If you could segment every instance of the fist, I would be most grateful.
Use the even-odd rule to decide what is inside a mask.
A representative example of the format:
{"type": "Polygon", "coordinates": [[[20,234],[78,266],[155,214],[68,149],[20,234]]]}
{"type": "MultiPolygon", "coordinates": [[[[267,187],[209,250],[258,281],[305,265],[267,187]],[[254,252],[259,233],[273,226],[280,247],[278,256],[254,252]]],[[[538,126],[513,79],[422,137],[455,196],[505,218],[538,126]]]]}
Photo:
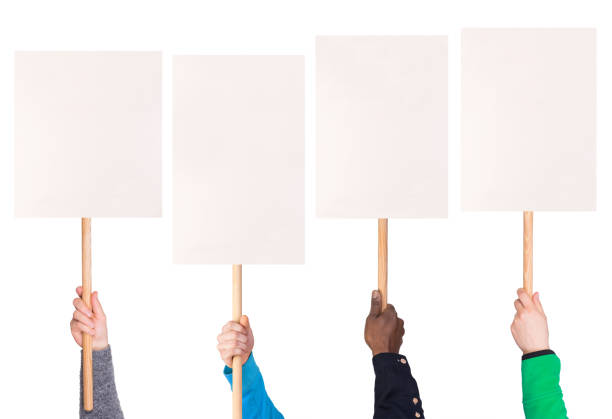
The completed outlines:
{"type": "Polygon", "coordinates": [[[523,352],[523,354],[549,349],[549,335],[547,321],[538,293],[536,293],[531,298],[523,288],[517,290],[518,298],[514,303],[516,311],[511,327],[512,335],[517,345],[523,352]]]}
{"type": "Polygon", "coordinates": [[[217,337],[218,343],[217,348],[223,361],[228,367],[232,368],[232,360],[234,356],[240,356],[243,364],[248,360],[254,345],[254,337],[251,329],[249,320],[247,316],[243,315],[239,322],[230,321],[223,326],[222,331],[217,337]]]}
{"type": "Polygon", "coordinates": [[[396,312],[393,306],[389,304],[383,312],[382,307],[382,301],[380,293],[378,290],[372,292],[371,309],[366,321],[364,335],[366,343],[372,351],[373,356],[378,354],[387,352],[394,353],[399,353],[404,333],[404,321],[398,317],[396,312]]]}
{"type": "Polygon", "coordinates": [[[106,317],[98,298],[98,292],[91,293],[91,301],[92,309],[89,309],[82,299],[82,287],[78,286],[76,290],[78,297],[73,300],[73,304],[75,308],[70,324],[71,333],[76,343],[82,347],[83,343],[83,332],[92,336],[92,349],[96,351],[105,349],[108,345],[108,339],[106,317]]]}

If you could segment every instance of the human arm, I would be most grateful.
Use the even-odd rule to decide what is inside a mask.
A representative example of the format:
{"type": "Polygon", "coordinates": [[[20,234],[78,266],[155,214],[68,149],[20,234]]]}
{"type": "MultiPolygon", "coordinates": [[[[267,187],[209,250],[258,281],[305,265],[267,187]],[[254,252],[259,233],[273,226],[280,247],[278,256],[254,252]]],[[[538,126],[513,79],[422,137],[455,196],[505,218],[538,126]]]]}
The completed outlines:
{"type": "Polygon", "coordinates": [[[94,406],[93,411],[84,411],[83,404],[82,361],[81,361],[79,417],[83,419],[123,419],[123,414],[120,405],[115,384],[111,350],[108,340],[106,317],[98,298],[98,293],[94,292],[91,296],[92,310],[88,308],[81,299],[82,293],[82,288],[78,286],[77,291],[78,297],[73,302],[75,309],[70,325],[72,335],[76,343],[82,347],[82,333],[89,333],[92,337],[93,394],[94,406]]]}
{"type": "Polygon", "coordinates": [[[252,330],[247,316],[242,316],[239,322],[228,322],[223,328],[221,333],[218,337],[218,349],[225,364],[224,374],[231,387],[232,383],[232,360],[234,356],[239,356],[242,360],[242,403],[243,419],[283,419],[283,415],[278,411],[269,397],[265,388],[263,377],[256,363],[252,353],[254,342],[252,330]]]}
{"type": "Polygon", "coordinates": [[[530,297],[524,289],[518,289],[518,299],[514,302],[516,313],[510,329],[517,345],[523,352],[521,368],[522,379],[523,407],[526,419],[567,419],[567,414],[560,385],[560,361],[556,354],[549,348],[549,336],[547,320],[538,292],[530,297]]]}
{"type": "Polygon", "coordinates": [[[424,418],[422,403],[416,381],[412,375],[407,359],[399,353],[404,333],[404,321],[398,317],[393,305],[389,305],[382,311],[381,294],[377,291],[373,291],[372,295],[370,312],[366,320],[364,335],[366,342],[372,351],[372,360],[376,377],[375,382],[375,396],[374,419],[399,418],[424,418]]]}

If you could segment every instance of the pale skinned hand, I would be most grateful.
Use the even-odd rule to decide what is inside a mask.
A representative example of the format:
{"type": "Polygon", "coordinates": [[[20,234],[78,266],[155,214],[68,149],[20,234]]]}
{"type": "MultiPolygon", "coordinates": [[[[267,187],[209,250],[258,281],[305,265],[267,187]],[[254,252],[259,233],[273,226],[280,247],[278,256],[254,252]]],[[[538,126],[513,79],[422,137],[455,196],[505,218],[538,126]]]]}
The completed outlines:
{"type": "Polygon", "coordinates": [[[523,288],[519,288],[517,292],[519,298],[513,303],[517,311],[511,326],[512,335],[517,345],[523,352],[523,354],[549,349],[549,335],[546,315],[545,314],[537,291],[531,299],[523,288]]]}
{"type": "Polygon", "coordinates": [[[108,347],[108,338],[106,317],[98,298],[98,291],[91,294],[92,309],[90,310],[82,300],[82,287],[78,286],[76,291],[79,298],[74,298],[73,303],[75,309],[72,320],[70,322],[70,327],[72,335],[77,344],[82,347],[83,344],[82,333],[87,333],[92,336],[92,350],[97,351],[102,350],[108,347]]]}
{"type": "Polygon", "coordinates": [[[371,309],[366,321],[364,333],[365,341],[372,351],[373,356],[382,353],[399,353],[404,333],[404,321],[398,317],[393,305],[389,304],[383,312],[382,307],[382,299],[380,291],[376,290],[372,292],[371,309]]]}
{"type": "Polygon", "coordinates": [[[243,364],[247,361],[252,351],[254,344],[254,337],[251,329],[249,320],[247,316],[243,315],[240,320],[240,322],[230,321],[223,326],[222,331],[217,337],[218,343],[217,348],[223,361],[228,367],[232,368],[232,360],[234,356],[240,356],[243,364]]]}

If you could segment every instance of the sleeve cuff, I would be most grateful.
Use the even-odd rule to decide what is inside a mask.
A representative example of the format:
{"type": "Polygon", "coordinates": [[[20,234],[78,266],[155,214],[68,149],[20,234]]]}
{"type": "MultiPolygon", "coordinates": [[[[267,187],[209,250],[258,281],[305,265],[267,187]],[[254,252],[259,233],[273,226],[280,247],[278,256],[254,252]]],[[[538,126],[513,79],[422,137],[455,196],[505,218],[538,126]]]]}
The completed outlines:
{"type": "MultiPolygon", "coordinates": [[[[92,350],[92,366],[94,372],[108,369],[108,365],[112,365],[112,357],[111,348],[109,344],[105,349],[99,350],[92,350]]],[[[83,353],[81,349],[81,358],[83,353]]]]}
{"type": "Polygon", "coordinates": [[[523,355],[522,358],[523,361],[533,358],[545,355],[553,355],[556,353],[548,348],[547,350],[543,350],[529,353],[523,355]]]}
{"type": "Polygon", "coordinates": [[[410,367],[407,360],[405,356],[400,354],[394,353],[381,353],[374,356],[372,360],[375,372],[377,375],[385,370],[394,369],[400,370],[404,369],[409,372],[410,371],[410,367]]]}
{"type": "MultiPolygon", "coordinates": [[[[255,384],[259,380],[263,380],[259,369],[254,359],[252,351],[247,361],[242,367],[242,376],[243,392],[246,392],[246,390],[255,384]]],[[[225,366],[223,372],[231,387],[232,386],[233,380],[232,368],[225,366]]]]}

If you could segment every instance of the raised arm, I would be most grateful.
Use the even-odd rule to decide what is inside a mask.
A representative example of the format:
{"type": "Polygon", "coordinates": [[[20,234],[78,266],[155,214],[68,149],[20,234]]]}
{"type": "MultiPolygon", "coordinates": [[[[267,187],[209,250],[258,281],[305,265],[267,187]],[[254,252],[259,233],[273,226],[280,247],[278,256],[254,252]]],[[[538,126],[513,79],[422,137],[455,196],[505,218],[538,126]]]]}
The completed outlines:
{"type": "Polygon", "coordinates": [[[389,304],[384,311],[382,309],[380,291],[373,291],[372,295],[370,312],[367,318],[364,333],[366,342],[372,351],[375,376],[375,392],[374,419],[387,419],[424,418],[422,404],[417,384],[411,373],[410,367],[405,356],[399,354],[404,332],[404,321],[398,317],[393,306],[389,304]]]}
{"type": "Polygon", "coordinates": [[[82,288],[78,286],[77,291],[78,297],[73,302],[75,309],[70,325],[72,335],[78,345],[82,347],[82,333],[87,333],[92,336],[93,362],[93,385],[94,409],[88,413],[83,408],[82,370],[80,385],[80,418],[93,419],[123,419],[123,415],[116,390],[111,351],[108,340],[106,317],[98,298],[98,293],[94,292],[91,296],[92,310],[87,307],[82,300],[82,288]]]}
{"type": "Polygon", "coordinates": [[[567,414],[560,385],[560,360],[549,346],[548,322],[537,292],[530,298],[526,291],[522,288],[517,291],[518,299],[514,302],[516,313],[511,326],[511,332],[516,343],[523,352],[521,369],[522,375],[523,406],[526,419],[567,419],[567,414]]]}
{"type": "Polygon", "coordinates": [[[232,358],[239,355],[243,360],[242,370],[242,403],[243,419],[283,419],[283,415],[278,411],[267,394],[261,372],[255,362],[252,352],[254,344],[254,338],[248,317],[243,315],[238,323],[231,321],[224,325],[222,331],[218,336],[218,349],[222,359],[226,365],[224,369],[224,374],[231,386],[232,382],[232,358]]]}

